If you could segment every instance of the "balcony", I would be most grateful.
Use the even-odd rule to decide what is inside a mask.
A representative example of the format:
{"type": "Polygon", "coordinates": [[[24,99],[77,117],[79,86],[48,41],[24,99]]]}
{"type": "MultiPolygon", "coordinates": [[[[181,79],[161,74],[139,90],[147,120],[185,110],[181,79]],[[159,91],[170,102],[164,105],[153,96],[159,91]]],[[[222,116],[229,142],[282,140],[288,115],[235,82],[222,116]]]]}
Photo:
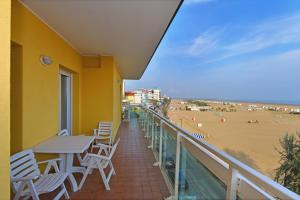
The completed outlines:
{"type": "Polygon", "coordinates": [[[154,165],[159,167],[171,193],[170,199],[300,199],[300,196],[246,165],[222,151],[217,149],[203,140],[195,137],[186,131],[175,125],[168,120],[152,110],[142,107],[134,107],[129,109],[128,116],[132,123],[136,121],[136,117],[142,130],[141,132],[147,140],[148,148],[153,152],[155,159],[154,165]]]}
{"type": "MultiPolygon", "coordinates": [[[[140,107],[129,108],[127,122],[121,122],[121,104],[124,87],[123,83],[124,79],[140,79],[157,47],[183,1],[181,0],[165,1],[49,1],[11,0],[3,1],[0,7],[1,29],[4,33],[0,40],[6,43],[1,49],[1,99],[1,132],[0,140],[2,149],[0,159],[0,199],[9,199],[10,192],[9,163],[9,156],[22,150],[32,148],[41,142],[56,135],[61,129],[67,128],[71,135],[91,134],[99,121],[113,121],[113,136],[122,138],[113,161],[117,175],[110,180],[111,191],[105,190],[98,171],[88,177],[83,188],[77,192],[72,192],[69,184],[66,180],[66,185],[72,199],[254,199],[300,199],[299,196],[205,142],[193,137],[187,132],[151,110],[140,107]]],[[[54,193],[41,195],[41,199],[53,199],[54,193]]],[[[74,173],[78,184],[83,175],[74,173]]],[[[37,160],[42,160],[49,157],[37,154],[37,160]]]]}
{"type": "MultiPolygon", "coordinates": [[[[92,175],[89,175],[82,189],[77,192],[72,192],[68,181],[65,182],[67,188],[70,195],[70,199],[140,199],[162,199],[171,195],[170,193],[159,168],[157,167],[153,167],[153,163],[155,162],[155,158],[152,152],[147,147],[148,142],[139,126],[136,118],[134,118],[128,122],[123,122],[119,129],[117,137],[121,137],[121,140],[115,155],[114,154],[113,162],[116,172],[116,176],[113,176],[110,182],[111,191],[106,191],[98,170],[94,170],[92,175]]],[[[53,199],[57,193],[55,190],[51,195],[47,194],[41,195],[41,199],[53,199]]],[[[82,175],[80,174],[74,174],[77,182],[81,182],[82,175]]]]}
{"type": "MultiPolygon", "coordinates": [[[[113,160],[117,175],[112,178],[110,183],[111,191],[105,191],[104,187],[99,174],[96,170],[88,178],[83,188],[77,192],[72,192],[67,182],[66,185],[70,194],[71,199],[164,199],[266,199],[299,199],[300,197],[279,184],[266,177],[253,169],[205,142],[194,137],[155,112],[146,108],[138,107],[132,107],[127,110],[127,120],[123,122],[118,132],[118,136],[122,139],[120,145],[113,160]]],[[[76,178],[78,182],[81,180],[81,175],[76,174],[76,178]]],[[[52,199],[52,196],[47,195],[44,199],[52,199]]]]}

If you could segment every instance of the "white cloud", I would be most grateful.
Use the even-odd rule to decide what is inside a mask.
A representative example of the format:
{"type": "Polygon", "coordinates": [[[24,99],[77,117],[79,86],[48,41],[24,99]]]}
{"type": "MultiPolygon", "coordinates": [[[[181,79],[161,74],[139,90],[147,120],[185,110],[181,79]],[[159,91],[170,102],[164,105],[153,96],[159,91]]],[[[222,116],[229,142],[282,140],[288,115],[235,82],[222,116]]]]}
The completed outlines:
{"type": "MultiPolygon", "coordinates": [[[[200,97],[225,99],[264,100],[300,100],[300,94],[296,92],[298,83],[298,77],[300,70],[299,65],[300,67],[300,48],[282,53],[261,57],[255,60],[251,59],[241,61],[231,64],[221,65],[220,67],[208,68],[204,70],[200,68],[193,70],[188,76],[190,78],[182,80],[180,86],[176,87],[177,93],[173,95],[189,97],[198,97],[194,95],[202,95],[200,97]],[[189,87],[192,85],[204,85],[207,87],[189,87]],[[189,90],[185,90],[188,86],[189,90]]],[[[174,81],[179,78],[176,76],[174,81]]]]}
{"type": "Polygon", "coordinates": [[[189,42],[189,44],[184,43],[178,44],[169,43],[167,44],[162,44],[159,49],[159,55],[157,56],[166,56],[164,55],[171,56],[186,55],[190,56],[194,56],[198,57],[206,55],[211,51],[215,49],[215,48],[218,44],[219,35],[220,35],[222,31],[213,28],[199,35],[193,40],[189,42]]]}
{"type": "Polygon", "coordinates": [[[248,32],[238,40],[225,45],[214,46],[216,50],[217,49],[221,52],[213,56],[215,57],[208,60],[204,63],[209,63],[226,59],[232,57],[249,53],[253,53],[265,49],[278,45],[291,44],[300,42],[300,14],[296,15],[290,16],[283,18],[275,19],[266,21],[256,25],[250,27],[248,32]]]}
{"type": "Polygon", "coordinates": [[[194,56],[198,56],[202,55],[202,56],[208,53],[215,48],[218,42],[218,37],[216,33],[211,33],[211,31],[207,32],[206,32],[200,35],[196,38],[194,40],[191,44],[191,45],[186,48],[186,53],[189,55],[194,56]]]}
{"type": "Polygon", "coordinates": [[[160,56],[178,56],[182,55],[189,56],[196,58],[201,58],[201,64],[207,64],[250,53],[254,53],[278,45],[300,43],[300,13],[295,15],[278,18],[261,22],[252,26],[244,27],[244,31],[240,33],[236,32],[235,27],[214,27],[200,34],[188,43],[171,43],[161,46],[159,50],[160,56]],[[231,34],[238,36],[237,39],[227,42],[226,39],[226,35],[233,35],[231,34]]]}
{"type": "Polygon", "coordinates": [[[242,53],[253,52],[262,49],[267,48],[274,45],[290,43],[295,42],[300,42],[300,15],[296,15],[298,16],[289,17],[281,19],[265,22],[253,27],[251,31],[243,38],[241,40],[226,47],[229,50],[235,51],[239,51],[242,53]]]}

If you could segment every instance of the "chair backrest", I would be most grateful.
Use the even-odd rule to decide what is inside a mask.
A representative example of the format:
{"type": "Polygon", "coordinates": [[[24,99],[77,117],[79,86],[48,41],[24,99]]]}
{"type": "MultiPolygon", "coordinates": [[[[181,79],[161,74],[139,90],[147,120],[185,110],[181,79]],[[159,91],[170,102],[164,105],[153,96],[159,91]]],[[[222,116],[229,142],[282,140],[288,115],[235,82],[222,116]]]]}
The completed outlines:
{"type": "Polygon", "coordinates": [[[59,136],[69,136],[68,130],[67,129],[63,129],[56,135],[59,136]]]}
{"type": "Polygon", "coordinates": [[[98,133],[101,134],[112,134],[113,124],[112,122],[99,122],[98,125],[98,133]]]}
{"type": "MultiPolygon", "coordinates": [[[[29,176],[36,176],[40,175],[40,171],[37,164],[33,151],[30,148],[29,150],[25,150],[21,152],[15,154],[10,157],[10,178],[12,179],[17,178],[21,178],[29,176]]],[[[12,182],[13,189],[15,193],[18,189],[20,185],[20,182],[12,182]]]]}
{"type": "Polygon", "coordinates": [[[115,152],[118,145],[120,141],[120,138],[117,139],[119,140],[115,141],[117,142],[113,144],[115,145],[113,145],[109,155],[109,157],[110,161],[112,157],[115,152]]]}

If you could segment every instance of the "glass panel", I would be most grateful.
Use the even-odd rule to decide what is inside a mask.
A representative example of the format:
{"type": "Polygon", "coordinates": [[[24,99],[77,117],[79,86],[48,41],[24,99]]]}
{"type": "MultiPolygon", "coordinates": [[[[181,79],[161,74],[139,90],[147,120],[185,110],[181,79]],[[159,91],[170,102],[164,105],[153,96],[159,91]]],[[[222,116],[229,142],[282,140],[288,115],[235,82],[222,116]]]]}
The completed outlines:
{"type": "Polygon", "coordinates": [[[144,136],[147,136],[148,126],[148,117],[146,112],[144,112],[143,119],[143,126],[144,136]]]}
{"type": "Polygon", "coordinates": [[[147,136],[148,141],[148,145],[151,145],[152,129],[153,120],[151,115],[149,115],[148,120],[148,138],[147,136]]]}
{"type": "Polygon", "coordinates": [[[159,143],[160,131],[159,124],[156,120],[155,122],[154,131],[154,141],[153,148],[154,154],[157,160],[158,160],[159,152],[159,143]]]}
{"type": "Polygon", "coordinates": [[[130,115],[130,119],[139,119],[140,115],[140,111],[139,108],[135,107],[129,107],[128,110],[129,113],[130,111],[129,115],[130,113],[129,117],[130,115]]]}
{"type": "Polygon", "coordinates": [[[130,119],[134,119],[136,117],[136,113],[134,112],[134,108],[133,110],[130,106],[128,107],[127,107],[126,111],[127,109],[127,113],[126,113],[128,116],[129,121],[130,119]]]}
{"type": "Polygon", "coordinates": [[[124,112],[124,119],[129,120],[130,120],[130,114],[131,116],[130,109],[129,107],[125,107],[124,112]]]}
{"type": "Polygon", "coordinates": [[[64,75],[61,75],[61,129],[68,129],[68,77],[64,75]]]}
{"type": "Polygon", "coordinates": [[[172,137],[170,133],[165,129],[163,129],[163,134],[162,161],[162,167],[165,171],[172,185],[174,186],[175,182],[175,174],[176,156],[176,139],[172,137]]]}
{"type": "Polygon", "coordinates": [[[226,185],[217,177],[209,170],[184,147],[181,145],[180,165],[179,180],[178,192],[179,190],[179,199],[209,199],[226,199],[226,185]]]}
{"type": "Polygon", "coordinates": [[[145,130],[145,126],[146,122],[145,124],[146,120],[146,114],[142,109],[141,112],[142,110],[141,115],[142,119],[141,117],[142,121],[141,119],[142,130],[144,131],[145,130]]]}

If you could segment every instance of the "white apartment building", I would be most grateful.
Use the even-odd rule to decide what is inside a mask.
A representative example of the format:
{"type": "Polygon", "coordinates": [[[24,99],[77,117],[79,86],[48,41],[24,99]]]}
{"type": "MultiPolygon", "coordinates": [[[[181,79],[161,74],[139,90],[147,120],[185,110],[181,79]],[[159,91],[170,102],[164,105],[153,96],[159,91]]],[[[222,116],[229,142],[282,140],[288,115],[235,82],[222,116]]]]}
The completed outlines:
{"type": "Polygon", "coordinates": [[[159,101],[160,99],[160,90],[156,89],[154,89],[152,90],[153,94],[152,92],[152,98],[155,100],[159,101]]]}
{"type": "Polygon", "coordinates": [[[134,103],[137,104],[141,104],[142,102],[142,91],[138,90],[139,91],[134,91],[134,103]]]}
{"type": "Polygon", "coordinates": [[[128,92],[125,93],[125,98],[129,103],[134,104],[148,104],[152,100],[160,101],[160,90],[156,89],[139,89],[141,90],[137,90],[128,92]]]}

